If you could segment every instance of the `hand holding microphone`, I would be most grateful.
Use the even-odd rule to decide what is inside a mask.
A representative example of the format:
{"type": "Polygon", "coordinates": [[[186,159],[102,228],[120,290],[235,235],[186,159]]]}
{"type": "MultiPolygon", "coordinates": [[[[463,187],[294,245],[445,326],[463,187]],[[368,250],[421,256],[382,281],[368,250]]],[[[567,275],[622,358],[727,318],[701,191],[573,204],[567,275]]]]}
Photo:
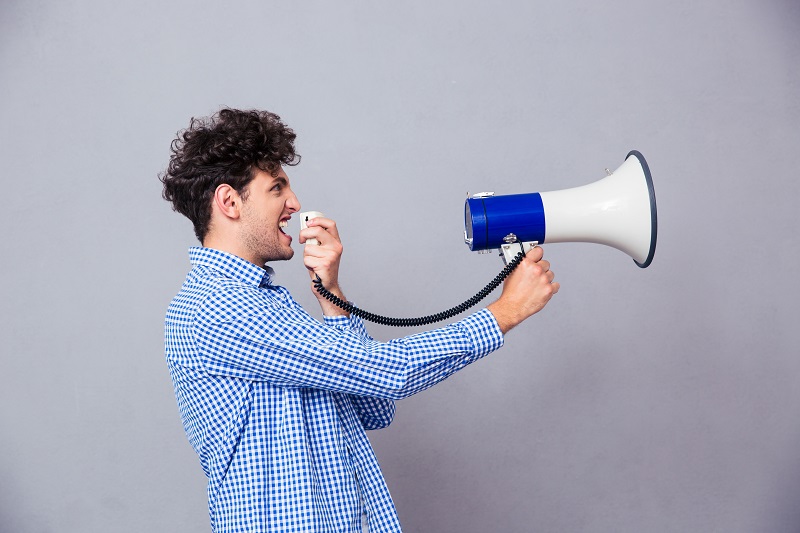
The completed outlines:
{"type": "MultiPolygon", "coordinates": [[[[312,280],[318,276],[323,281],[324,285],[331,293],[344,300],[344,296],[339,287],[338,278],[338,273],[340,261],[343,250],[335,221],[325,217],[321,212],[314,211],[300,213],[300,230],[299,242],[305,245],[303,259],[306,267],[312,280]]],[[[339,315],[347,313],[332,304],[312,288],[312,291],[318,299],[325,315],[339,315]]]]}

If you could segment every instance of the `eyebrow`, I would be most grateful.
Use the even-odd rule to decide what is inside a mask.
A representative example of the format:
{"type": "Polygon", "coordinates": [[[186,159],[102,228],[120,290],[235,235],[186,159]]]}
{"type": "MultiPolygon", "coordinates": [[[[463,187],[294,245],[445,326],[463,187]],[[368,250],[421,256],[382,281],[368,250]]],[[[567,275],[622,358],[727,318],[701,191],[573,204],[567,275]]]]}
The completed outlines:
{"type": "Polygon", "coordinates": [[[282,176],[278,176],[278,177],[273,178],[273,182],[269,185],[270,188],[276,184],[281,184],[282,186],[286,186],[289,184],[288,183],[287,179],[282,176]]]}

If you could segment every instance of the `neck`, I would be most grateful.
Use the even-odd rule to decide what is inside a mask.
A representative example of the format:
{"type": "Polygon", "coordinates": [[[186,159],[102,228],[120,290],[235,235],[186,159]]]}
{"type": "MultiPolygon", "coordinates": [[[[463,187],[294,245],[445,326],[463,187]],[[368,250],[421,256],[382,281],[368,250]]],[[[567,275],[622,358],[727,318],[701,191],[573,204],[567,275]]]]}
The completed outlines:
{"type": "Polygon", "coordinates": [[[255,256],[247,248],[237,241],[233,239],[225,239],[218,236],[209,234],[202,242],[202,246],[210,248],[231,254],[250,262],[255,265],[263,268],[266,262],[255,256]]]}

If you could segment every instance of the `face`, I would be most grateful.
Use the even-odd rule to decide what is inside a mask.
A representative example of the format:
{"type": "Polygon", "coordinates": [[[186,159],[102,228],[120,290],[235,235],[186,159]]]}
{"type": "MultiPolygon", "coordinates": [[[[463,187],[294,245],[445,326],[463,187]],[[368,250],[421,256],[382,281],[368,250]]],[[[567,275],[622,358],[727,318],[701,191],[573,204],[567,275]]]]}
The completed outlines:
{"type": "Polygon", "coordinates": [[[295,254],[291,247],[292,237],[283,232],[291,216],[300,209],[299,201],[292,190],[286,173],[281,169],[275,178],[268,172],[259,170],[248,186],[248,193],[246,199],[242,204],[241,219],[241,238],[252,257],[262,264],[272,261],[289,259],[295,254]]]}

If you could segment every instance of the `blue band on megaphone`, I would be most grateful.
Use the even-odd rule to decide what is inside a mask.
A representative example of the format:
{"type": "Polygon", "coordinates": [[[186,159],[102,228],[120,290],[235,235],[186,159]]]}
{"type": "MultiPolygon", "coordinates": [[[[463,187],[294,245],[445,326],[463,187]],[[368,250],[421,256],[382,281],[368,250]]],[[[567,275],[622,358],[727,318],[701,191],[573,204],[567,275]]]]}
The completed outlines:
{"type": "Polygon", "coordinates": [[[543,243],[545,239],[545,217],[543,204],[539,192],[523,194],[469,198],[465,206],[465,224],[468,243],[472,251],[500,248],[508,236],[513,234],[518,242],[534,242],[543,243]]]}

